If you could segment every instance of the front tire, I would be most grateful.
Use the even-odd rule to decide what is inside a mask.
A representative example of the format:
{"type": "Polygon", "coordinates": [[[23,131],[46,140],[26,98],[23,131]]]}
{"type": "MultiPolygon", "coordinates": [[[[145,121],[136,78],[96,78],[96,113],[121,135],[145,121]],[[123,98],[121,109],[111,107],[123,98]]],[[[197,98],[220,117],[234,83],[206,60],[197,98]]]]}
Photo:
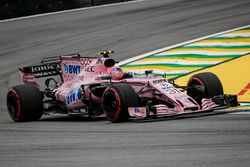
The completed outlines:
{"type": "Polygon", "coordinates": [[[13,121],[18,122],[31,121],[35,121],[39,120],[42,116],[43,112],[43,98],[42,94],[38,88],[34,85],[30,84],[23,84],[25,85],[20,85],[10,88],[7,95],[7,107],[9,114],[13,121]]]}
{"type": "Polygon", "coordinates": [[[104,112],[109,120],[114,123],[119,122],[124,122],[128,120],[129,116],[128,111],[128,107],[135,107],[139,106],[139,100],[137,95],[134,90],[130,85],[126,84],[116,84],[109,86],[105,91],[103,97],[103,108],[104,112]]]}
{"type": "Polygon", "coordinates": [[[208,72],[203,72],[205,73],[201,73],[193,75],[189,80],[187,86],[188,86],[187,93],[190,96],[200,104],[201,104],[201,100],[204,98],[210,98],[217,95],[223,95],[224,93],[222,84],[220,80],[214,73],[208,72]]]}

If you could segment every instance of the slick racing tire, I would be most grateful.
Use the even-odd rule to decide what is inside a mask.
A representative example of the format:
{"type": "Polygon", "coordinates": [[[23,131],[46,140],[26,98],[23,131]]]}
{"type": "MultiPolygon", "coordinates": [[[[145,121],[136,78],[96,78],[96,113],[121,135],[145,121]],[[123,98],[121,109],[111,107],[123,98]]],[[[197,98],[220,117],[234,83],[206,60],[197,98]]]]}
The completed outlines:
{"type": "Polygon", "coordinates": [[[202,97],[203,98],[210,98],[217,95],[223,95],[223,87],[221,82],[219,78],[214,74],[210,72],[206,72],[202,73],[199,73],[192,76],[188,81],[187,86],[188,86],[187,93],[190,96],[200,104],[201,104],[202,97]]]}
{"type": "Polygon", "coordinates": [[[134,90],[130,85],[120,83],[122,84],[115,84],[108,87],[105,91],[103,97],[103,108],[104,112],[109,120],[114,123],[120,122],[124,122],[128,120],[129,116],[128,111],[128,107],[135,107],[139,106],[139,100],[137,95],[134,90]]]}
{"type": "Polygon", "coordinates": [[[17,122],[32,121],[36,121],[40,119],[43,113],[43,98],[42,94],[38,88],[35,85],[31,84],[22,84],[24,85],[20,85],[10,88],[7,95],[7,107],[9,114],[13,121],[17,122]]]}

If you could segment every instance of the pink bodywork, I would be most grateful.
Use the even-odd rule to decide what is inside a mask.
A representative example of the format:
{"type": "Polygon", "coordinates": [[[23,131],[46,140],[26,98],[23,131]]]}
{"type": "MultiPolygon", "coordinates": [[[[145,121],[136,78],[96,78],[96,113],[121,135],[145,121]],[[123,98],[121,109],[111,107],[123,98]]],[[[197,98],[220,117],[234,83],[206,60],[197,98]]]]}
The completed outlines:
{"type": "MultiPolygon", "coordinates": [[[[87,57],[83,58],[81,57],[61,56],[60,59],[61,72],[63,80],[63,83],[61,84],[55,89],[53,91],[57,100],[60,101],[65,102],[67,109],[78,109],[87,107],[82,99],[82,94],[84,91],[84,98],[91,99],[95,102],[100,104],[103,100],[99,97],[95,97],[90,91],[89,86],[90,84],[107,83],[126,83],[131,85],[140,98],[155,98],[164,101],[166,101],[173,106],[171,108],[163,104],[159,104],[154,106],[157,113],[150,112],[146,106],[137,107],[137,106],[128,108],[128,112],[131,117],[138,118],[145,118],[148,116],[156,114],[159,115],[174,115],[181,114],[187,112],[207,110],[217,107],[215,103],[208,99],[204,99],[203,102],[202,107],[193,99],[178,89],[166,79],[164,78],[152,76],[138,77],[140,76],[134,76],[131,78],[119,80],[105,79],[101,78],[110,75],[107,71],[109,67],[104,66],[105,61],[109,60],[112,58],[100,57],[87,57]]],[[[34,76],[31,74],[24,73],[20,71],[21,80],[25,83],[37,83],[34,76]]]]}
{"type": "MultiPolygon", "coordinates": [[[[110,58],[99,57],[101,58],[84,58],[76,59],[78,58],[73,59],[69,57],[62,57],[61,60],[61,66],[62,76],[64,80],[64,82],[61,86],[54,90],[56,98],[60,101],[66,101],[69,96],[70,92],[81,89],[82,84],[83,85],[87,85],[96,83],[97,84],[103,82],[107,82],[107,80],[100,80],[99,78],[102,76],[106,76],[108,75],[107,71],[108,67],[104,66],[105,59],[106,60],[110,58]],[[76,69],[75,68],[76,72],[69,72],[69,66],[81,68],[79,69],[81,70],[76,69]]],[[[84,108],[86,107],[82,100],[80,99],[74,98],[77,99],[71,102],[72,103],[67,103],[67,108],[70,109],[80,108],[84,108]]],[[[87,99],[90,94],[89,90],[90,91],[87,86],[85,89],[85,95],[87,99]]],[[[100,101],[99,97],[94,97],[91,93],[91,99],[95,101],[100,101]]]]}

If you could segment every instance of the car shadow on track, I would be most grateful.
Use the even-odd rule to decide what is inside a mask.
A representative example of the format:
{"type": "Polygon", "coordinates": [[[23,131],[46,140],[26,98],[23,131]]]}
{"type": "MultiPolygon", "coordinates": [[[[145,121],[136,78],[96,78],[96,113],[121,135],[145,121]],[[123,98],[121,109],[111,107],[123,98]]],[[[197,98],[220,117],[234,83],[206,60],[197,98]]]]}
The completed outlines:
{"type": "MultiPolygon", "coordinates": [[[[214,112],[209,111],[211,112],[196,113],[192,113],[175,116],[172,116],[157,118],[144,119],[142,120],[131,119],[126,123],[145,123],[161,121],[170,121],[174,120],[187,119],[203,117],[211,116],[216,115],[220,115],[224,114],[233,113],[229,111],[212,111],[214,112]]],[[[45,116],[39,121],[44,122],[93,122],[108,121],[106,117],[102,116],[103,117],[83,117],[77,116],[79,117],[71,116],[45,116]]]]}
{"type": "Polygon", "coordinates": [[[107,121],[107,118],[105,117],[93,117],[95,118],[87,117],[83,117],[77,116],[79,117],[73,116],[45,116],[40,120],[38,121],[45,122],[92,122],[107,121]]]}
{"type": "Polygon", "coordinates": [[[211,112],[212,111],[208,112],[196,113],[191,113],[179,115],[169,116],[167,117],[155,118],[143,120],[131,120],[131,122],[142,123],[149,122],[166,121],[170,121],[184,119],[188,119],[204,117],[210,116],[219,115],[225,114],[232,113],[231,111],[215,111],[211,112]]]}

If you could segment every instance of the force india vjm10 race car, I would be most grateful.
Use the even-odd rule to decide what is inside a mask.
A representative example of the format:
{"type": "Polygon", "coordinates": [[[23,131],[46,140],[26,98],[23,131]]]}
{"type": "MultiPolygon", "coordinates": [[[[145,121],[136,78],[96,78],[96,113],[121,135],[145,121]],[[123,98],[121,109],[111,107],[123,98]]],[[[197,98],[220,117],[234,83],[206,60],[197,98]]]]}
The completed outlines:
{"type": "Polygon", "coordinates": [[[224,95],[222,84],[216,75],[209,72],[196,74],[190,78],[186,86],[179,86],[165,78],[153,75],[150,71],[145,71],[145,76],[138,76],[131,73],[122,71],[119,67],[115,66],[116,61],[109,56],[114,51],[104,51],[99,53],[99,57],[82,57],[78,54],[74,54],[55,57],[44,58],[39,65],[23,67],[19,69],[20,74],[23,84],[10,88],[7,95],[7,105],[8,111],[12,119],[17,122],[26,121],[35,121],[40,119],[43,114],[60,114],[77,115],[91,117],[96,117],[104,114],[112,122],[124,122],[130,119],[144,119],[178,115],[189,113],[195,113],[207,111],[211,111],[238,105],[237,96],[233,95],[224,95]],[[45,84],[39,85],[37,78],[44,78],[45,84]],[[59,77],[59,81],[54,78],[59,77]]]}

